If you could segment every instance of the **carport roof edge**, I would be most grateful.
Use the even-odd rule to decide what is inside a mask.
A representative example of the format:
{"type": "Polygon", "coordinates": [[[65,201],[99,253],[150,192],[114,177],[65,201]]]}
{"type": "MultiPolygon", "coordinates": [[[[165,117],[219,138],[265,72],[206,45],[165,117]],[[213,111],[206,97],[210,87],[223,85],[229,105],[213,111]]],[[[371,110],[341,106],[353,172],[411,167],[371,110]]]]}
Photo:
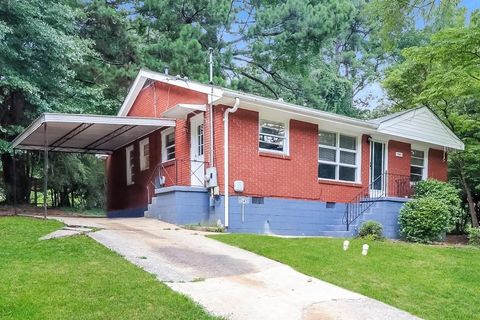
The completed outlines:
{"type": "Polygon", "coordinates": [[[26,140],[44,138],[44,125],[53,124],[61,127],[57,127],[55,133],[60,134],[60,138],[48,139],[46,145],[51,151],[68,152],[101,153],[110,153],[119,148],[150,133],[163,127],[175,127],[175,119],[157,118],[129,117],[102,115],[48,113],[44,113],[34,121],[20,134],[11,142],[14,149],[35,150],[43,150],[45,147],[45,143],[37,144],[31,144],[26,140]],[[91,133],[83,137],[82,141],[77,144],[63,145],[89,129],[94,127],[98,130],[103,131],[103,134],[96,135],[91,133]],[[124,136],[128,131],[129,137],[124,136]],[[95,148],[88,147],[95,145],[95,148]],[[123,139],[118,139],[121,135],[123,139]],[[113,143],[114,139],[117,143],[113,143]]]}

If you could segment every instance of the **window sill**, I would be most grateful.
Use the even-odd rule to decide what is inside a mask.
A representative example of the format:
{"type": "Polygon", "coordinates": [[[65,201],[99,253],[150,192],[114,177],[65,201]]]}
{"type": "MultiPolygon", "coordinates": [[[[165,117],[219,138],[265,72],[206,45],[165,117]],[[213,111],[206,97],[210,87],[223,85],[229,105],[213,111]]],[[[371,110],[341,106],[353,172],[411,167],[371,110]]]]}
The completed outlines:
{"type": "Polygon", "coordinates": [[[164,167],[168,167],[174,165],[175,163],[175,159],[172,159],[164,161],[163,160],[162,164],[164,167]]]}
{"type": "Polygon", "coordinates": [[[364,186],[361,183],[357,182],[353,182],[343,181],[333,180],[318,178],[318,183],[321,184],[326,184],[342,186],[346,186],[360,188],[364,186]]]}
{"type": "Polygon", "coordinates": [[[291,157],[288,155],[280,153],[268,152],[263,151],[259,151],[259,156],[263,157],[267,157],[280,159],[287,160],[291,160],[291,157]]]}

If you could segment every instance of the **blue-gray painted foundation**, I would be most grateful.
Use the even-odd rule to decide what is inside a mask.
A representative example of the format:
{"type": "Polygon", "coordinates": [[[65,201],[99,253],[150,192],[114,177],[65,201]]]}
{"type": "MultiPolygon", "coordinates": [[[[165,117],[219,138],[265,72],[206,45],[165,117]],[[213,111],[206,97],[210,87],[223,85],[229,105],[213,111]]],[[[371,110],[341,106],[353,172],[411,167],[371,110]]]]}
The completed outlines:
{"type": "MultiPolygon", "coordinates": [[[[252,197],[230,196],[230,211],[228,231],[234,233],[245,233],[268,234],[298,236],[317,236],[350,237],[356,235],[359,227],[364,221],[371,220],[380,222],[384,228],[384,235],[389,238],[399,238],[398,216],[400,209],[407,200],[402,198],[387,198],[377,201],[362,215],[353,223],[347,232],[343,219],[346,208],[346,203],[333,203],[296,199],[271,198],[263,197],[263,204],[252,203],[252,197]]],[[[224,223],[224,196],[218,196],[211,201],[207,190],[203,188],[178,186],[158,189],[155,197],[145,213],[147,217],[156,218],[170,223],[182,225],[190,224],[215,225],[219,223],[224,223]]]]}

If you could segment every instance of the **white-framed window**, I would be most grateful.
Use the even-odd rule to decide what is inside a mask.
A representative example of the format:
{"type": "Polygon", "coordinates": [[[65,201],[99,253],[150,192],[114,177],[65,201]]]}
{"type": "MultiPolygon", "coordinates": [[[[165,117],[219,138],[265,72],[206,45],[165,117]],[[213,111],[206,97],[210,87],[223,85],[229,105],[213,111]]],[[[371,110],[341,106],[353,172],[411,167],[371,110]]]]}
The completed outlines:
{"type": "Polygon", "coordinates": [[[170,161],[171,160],[175,159],[175,133],[174,128],[170,128],[165,130],[161,132],[162,142],[162,162],[170,161]]]}
{"type": "Polygon", "coordinates": [[[131,145],[125,148],[126,154],[126,185],[130,185],[134,184],[134,147],[135,146],[131,145]]]}
{"type": "Polygon", "coordinates": [[[197,130],[196,134],[197,138],[197,155],[199,156],[203,156],[204,154],[204,126],[203,124],[199,124],[196,128],[197,130]]]}
{"type": "Polygon", "coordinates": [[[259,126],[259,147],[260,151],[273,152],[277,153],[288,154],[288,127],[287,122],[275,121],[263,119],[260,119],[259,126]]]}
{"type": "Polygon", "coordinates": [[[140,154],[140,170],[144,171],[145,170],[149,169],[150,159],[150,157],[149,138],[145,138],[139,142],[140,154]]]}
{"type": "Polygon", "coordinates": [[[359,138],[355,136],[346,135],[332,132],[320,131],[319,134],[318,151],[318,179],[324,179],[353,182],[357,182],[359,179],[359,148],[358,144],[359,138]]]}
{"type": "Polygon", "coordinates": [[[425,179],[426,177],[426,151],[423,150],[413,149],[411,151],[410,175],[410,181],[413,182],[417,182],[425,179]]]}

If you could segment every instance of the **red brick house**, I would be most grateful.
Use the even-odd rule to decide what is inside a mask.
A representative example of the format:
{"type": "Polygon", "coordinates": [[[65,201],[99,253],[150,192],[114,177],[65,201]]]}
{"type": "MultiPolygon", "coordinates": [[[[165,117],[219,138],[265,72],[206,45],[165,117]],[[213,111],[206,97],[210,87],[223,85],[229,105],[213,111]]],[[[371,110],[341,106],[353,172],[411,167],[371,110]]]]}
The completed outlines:
{"type": "MultiPolygon", "coordinates": [[[[73,151],[88,148],[87,152],[98,153],[102,150],[110,154],[107,160],[107,198],[109,216],[147,216],[178,224],[222,224],[230,231],[300,235],[349,236],[363,220],[376,220],[382,222],[387,237],[398,237],[397,215],[401,207],[411,194],[411,187],[416,181],[431,178],[445,181],[447,177],[447,154],[449,150],[463,150],[464,144],[427,108],[416,108],[369,121],[352,118],[232,90],[203,84],[173,76],[142,70],[134,82],[116,118],[96,120],[83,119],[72,121],[81,124],[50,140],[57,140],[49,147],[58,150],[73,151]],[[112,127],[107,135],[106,123],[118,120],[124,127],[112,127]],[[145,118],[161,122],[141,123],[145,118]],[[88,144],[87,139],[97,139],[88,144]]],[[[43,120],[39,120],[14,141],[14,147],[42,150],[40,132],[43,120]]]]}
{"type": "MultiPolygon", "coordinates": [[[[169,118],[176,118],[176,127],[156,131],[114,152],[108,160],[108,209],[112,215],[146,215],[181,224],[204,223],[222,223],[231,230],[291,234],[328,234],[334,231],[346,231],[345,226],[338,227],[339,222],[346,224],[347,204],[359,212],[352,213],[350,220],[366,214],[381,202],[386,208],[399,203],[409,196],[411,184],[422,179],[431,178],[445,181],[447,177],[447,150],[452,149],[463,149],[463,143],[427,108],[419,108],[368,121],[360,120],[231,90],[201,84],[188,80],[148,71],[140,71],[118,115],[169,118]],[[374,201],[366,208],[355,208],[355,202],[374,201]],[[332,229],[320,227],[323,219],[332,229]],[[206,172],[213,173],[212,179],[205,180],[206,172]]],[[[394,205],[396,212],[400,206],[394,205]]]]}

